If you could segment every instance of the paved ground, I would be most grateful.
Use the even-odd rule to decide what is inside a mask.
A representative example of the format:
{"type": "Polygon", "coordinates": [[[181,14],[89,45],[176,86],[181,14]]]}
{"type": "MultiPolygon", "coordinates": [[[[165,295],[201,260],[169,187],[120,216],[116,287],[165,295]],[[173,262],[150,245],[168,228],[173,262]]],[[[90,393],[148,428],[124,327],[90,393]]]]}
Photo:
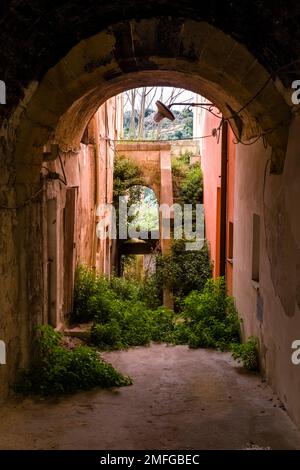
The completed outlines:
{"type": "Polygon", "coordinates": [[[258,375],[246,373],[232,360],[229,354],[208,350],[190,350],[184,346],[153,345],[120,352],[104,353],[105,357],[122,372],[131,375],[135,381],[133,386],[110,390],[95,390],[64,398],[47,400],[15,400],[0,411],[0,449],[196,449],[244,449],[249,448],[300,449],[300,435],[274,395],[258,375]]]}

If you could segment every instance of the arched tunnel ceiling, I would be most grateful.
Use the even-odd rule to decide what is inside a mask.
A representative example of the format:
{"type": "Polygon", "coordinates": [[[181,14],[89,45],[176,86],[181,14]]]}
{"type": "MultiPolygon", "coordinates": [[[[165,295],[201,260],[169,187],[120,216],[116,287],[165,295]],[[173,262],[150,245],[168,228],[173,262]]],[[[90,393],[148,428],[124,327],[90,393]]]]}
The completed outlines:
{"type": "MultiPolygon", "coordinates": [[[[281,67],[298,59],[297,23],[299,7],[293,1],[275,6],[269,2],[227,1],[196,5],[189,0],[171,2],[167,0],[142,2],[138,0],[118,2],[69,0],[46,4],[39,1],[13,0],[2,4],[0,38],[4,47],[0,65],[0,78],[5,80],[7,87],[7,106],[0,106],[0,117],[10,118],[8,127],[3,120],[4,132],[16,129],[15,162],[22,167],[39,164],[42,146],[53,137],[68,148],[79,142],[85,126],[99,104],[131,83],[133,87],[138,86],[138,73],[142,81],[152,74],[158,85],[159,75],[164,85],[170,84],[193,90],[215,101],[236,130],[240,140],[264,133],[268,142],[272,147],[272,171],[281,172],[283,168],[290,117],[289,89],[283,89],[294,77],[292,71],[297,69],[297,63],[287,69],[281,67]],[[267,84],[256,99],[252,99],[266,80],[267,84]],[[273,79],[280,74],[281,82],[270,80],[270,71],[273,79]],[[172,83],[171,74],[177,75],[172,83]],[[180,74],[186,74],[181,82],[180,74]],[[244,109],[249,99],[251,104],[244,109]],[[245,110],[236,117],[240,109],[245,110]]],[[[20,174],[24,180],[23,167],[20,174]]]]}
{"type": "MultiPolygon", "coordinates": [[[[214,101],[234,128],[238,138],[245,139],[268,132],[267,140],[272,147],[272,171],[280,172],[283,166],[290,113],[290,109],[265,69],[245,47],[220,30],[206,22],[172,17],[157,17],[139,20],[134,19],[111,25],[100,33],[80,41],[43,76],[40,82],[32,81],[27,91],[25,100],[21,102],[15,115],[20,115],[19,124],[12,124],[17,130],[16,162],[20,166],[38,164],[41,156],[41,147],[50,139],[67,149],[78,146],[85,127],[97,108],[107,99],[123,90],[143,85],[170,85],[190,89],[214,101]],[[233,113],[243,108],[237,119],[233,113]]],[[[24,178],[23,167],[20,173],[24,178]]]]}
{"type": "MultiPolygon", "coordinates": [[[[119,0],[115,1],[101,0],[53,0],[49,3],[38,0],[12,0],[0,2],[0,42],[2,46],[0,66],[0,77],[6,81],[8,90],[8,106],[1,108],[0,112],[7,113],[16,105],[22,96],[23,90],[33,79],[38,80],[76,44],[81,40],[95,34],[109,25],[130,18],[142,18],[161,16],[185,17],[207,22],[220,29],[245,45],[248,49],[267,70],[274,73],[282,66],[299,58],[300,38],[300,3],[295,1],[253,0],[226,0],[209,2],[190,0],[119,0]]],[[[286,86],[292,79],[296,77],[292,72],[298,70],[296,66],[280,72],[280,77],[286,86]]],[[[161,38],[164,34],[164,22],[161,22],[161,38]]]]}

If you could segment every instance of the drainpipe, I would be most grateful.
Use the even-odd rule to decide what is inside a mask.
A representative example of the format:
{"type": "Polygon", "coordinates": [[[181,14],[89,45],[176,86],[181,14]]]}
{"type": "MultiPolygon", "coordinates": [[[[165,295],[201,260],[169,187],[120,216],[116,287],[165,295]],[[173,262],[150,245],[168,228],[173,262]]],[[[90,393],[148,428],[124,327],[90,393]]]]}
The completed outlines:
{"type": "Polygon", "coordinates": [[[95,270],[97,270],[97,252],[98,240],[96,234],[96,226],[98,222],[97,209],[99,205],[100,199],[99,176],[99,162],[100,158],[99,153],[99,135],[98,116],[97,112],[92,119],[92,124],[91,128],[92,130],[92,136],[94,156],[95,174],[94,172],[95,182],[94,205],[95,216],[94,214],[95,220],[95,224],[93,228],[93,235],[92,264],[95,270]]]}
{"type": "Polygon", "coordinates": [[[221,276],[226,276],[226,249],[227,219],[227,180],[228,158],[228,125],[226,121],[222,127],[222,134],[221,157],[221,197],[220,220],[220,267],[219,271],[221,276]]]}
{"type": "Polygon", "coordinates": [[[94,117],[94,127],[93,129],[94,133],[93,138],[94,144],[95,166],[95,197],[96,207],[97,209],[100,202],[100,189],[99,184],[100,170],[99,165],[100,167],[100,157],[99,153],[100,149],[99,132],[99,126],[98,121],[99,119],[98,112],[97,112],[94,117]]]}
{"type": "Polygon", "coordinates": [[[107,101],[104,103],[105,109],[105,135],[107,138],[105,141],[105,203],[108,203],[108,183],[107,179],[108,173],[108,148],[110,135],[108,114],[108,110],[107,101]]]}

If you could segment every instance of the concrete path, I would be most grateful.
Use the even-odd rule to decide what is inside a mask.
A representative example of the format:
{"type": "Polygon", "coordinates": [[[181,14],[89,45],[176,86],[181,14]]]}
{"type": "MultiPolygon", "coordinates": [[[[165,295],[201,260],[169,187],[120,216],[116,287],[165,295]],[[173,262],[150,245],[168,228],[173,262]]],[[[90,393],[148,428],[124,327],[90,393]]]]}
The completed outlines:
{"type": "Polygon", "coordinates": [[[228,354],[210,350],[191,350],[184,346],[153,345],[120,352],[104,353],[105,357],[118,369],[134,378],[134,386],[111,390],[96,390],[58,399],[14,400],[0,410],[0,449],[196,449],[246,449],[253,448],[288,449],[300,449],[300,435],[274,394],[258,375],[246,373],[228,354]]]}

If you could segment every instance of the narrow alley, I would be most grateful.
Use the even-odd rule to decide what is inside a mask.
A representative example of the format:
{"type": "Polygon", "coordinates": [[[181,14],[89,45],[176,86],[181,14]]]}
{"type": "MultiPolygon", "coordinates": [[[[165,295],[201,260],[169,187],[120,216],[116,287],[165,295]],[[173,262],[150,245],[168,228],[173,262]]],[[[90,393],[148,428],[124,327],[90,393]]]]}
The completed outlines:
{"type": "Polygon", "coordinates": [[[103,390],[95,389],[91,391],[57,399],[28,399],[11,401],[0,413],[0,449],[99,449],[107,450],[121,449],[180,449],[184,450],[205,449],[300,449],[300,433],[292,423],[282,405],[268,386],[258,374],[247,372],[226,353],[203,349],[193,350],[183,346],[170,346],[154,344],[149,347],[137,347],[127,351],[104,353],[104,357],[120,370],[134,378],[134,385],[119,389],[103,390]]]}
{"type": "MultiPolygon", "coordinates": [[[[0,450],[47,450],[82,450],[78,465],[89,455],[124,452],[124,456],[139,450],[163,450],[168,452],[232,449],[245,455],[270,456],[273,450],[300,450],[300,61],[300,1],[229,0],[198,2],[191,0],[80,0],[9,0],[1,2],[0,15],[0,450]]],[[[57,459],[69,452],[47,452],[57,459]]],[[[44,453],[32,452],[32,459],[44,453]]]]}

